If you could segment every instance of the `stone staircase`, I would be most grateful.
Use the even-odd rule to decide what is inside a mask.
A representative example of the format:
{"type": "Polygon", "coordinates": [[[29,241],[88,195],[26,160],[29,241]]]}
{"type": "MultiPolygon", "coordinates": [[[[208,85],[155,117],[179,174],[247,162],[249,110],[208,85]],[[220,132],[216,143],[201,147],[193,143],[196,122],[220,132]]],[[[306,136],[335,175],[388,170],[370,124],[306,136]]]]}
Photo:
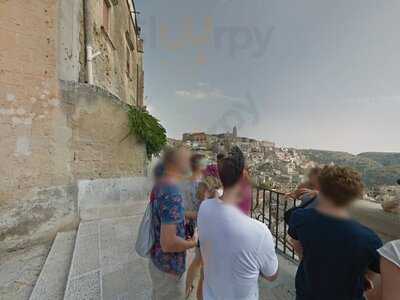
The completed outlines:
{"type": "Polygon", "coordinates": [[[142,202],[135,204],[135,212],[132,216],[109,218],[81,222],[77,232],[67,232],[59,233],[54,241],[48,256],[29,299],[34,300],[81,300],[114,299],[123,300],[133,299],[137,300],[149,299],[150,291],[150,279],[147,273],[147,260],[138,256],[134,249],[137,232],[146,203],[142,202]]]}
{"type": "Polygon", "coordinates": [[[54,299],[62,299],[63,297],[68,275],[74,247],[76,234],[74,231],[58,233],[54,241],[38,279],[30,297],[31,300],[54,299]]]}

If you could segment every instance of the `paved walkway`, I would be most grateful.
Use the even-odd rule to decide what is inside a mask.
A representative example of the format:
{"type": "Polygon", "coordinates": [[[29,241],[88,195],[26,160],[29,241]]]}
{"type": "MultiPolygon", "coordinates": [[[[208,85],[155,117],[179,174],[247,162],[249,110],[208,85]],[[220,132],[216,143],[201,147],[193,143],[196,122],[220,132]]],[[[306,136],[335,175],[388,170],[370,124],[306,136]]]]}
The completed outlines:
{"type": "MultiPolygon", "coordinates": [[[[121,299],[148,300],[151,292],[151,283],[147,266],[148,260],[140,257],[135,253],[134,246],[138,227],[142,216],[134,216],[81,223],[79,230],[67,288],[64,299],[68,300],[85,299],[98,299],[107,300],[121,299]]],[[[280,278],[277,282],[271,283],[260,281],[262,295],[261,299],[282,300],[293,300],[293,272],[296,266],[280,257],[281,265],[280,278]]]]}
{"type": "Polygon", "coordinates": [[[64,299],[68,300],[85,299],[122,299],[120,300],[131,299],[140,300],[149,298],[151,285],[149,276],[147,272],[147,259],[143,259],[136,254],[134,248],[134,243],[136,239],[137,229],[141,220],[141,216],[117,218],[83,223],[79,227],[71,269],[64,299]]]}
{"type": "MultiPolygon", "coordinates": [[[[38,296],[34,299],[69,300],[149,300],[151,293],[151,282],[147,266],[148,260],[138,256],[134,249],[138,229],[142,216],[138,209],[138,215],[133,216],[90,221],[81,223],[77,232],[72,256],[72,248],[67,251],[54,242],[43,273],[38,281],[39,286],[36,290],[38,296]],[[65,267],[63,278],[53,275],[60,272],[59,263],[62,257],[71,257],[71,267],[65,267]],[[44,297],[51,291],[48,287],[61,286],[62,290],[54,297],[44,297]],[[62,285],[54,285],[54,280],[63,280],[62,285]],[[65,294],[61,293],[66,285],[65,294]],[[65,285],[65,279],[68,274],[68,280],[65,285]]],[[[38,275],[49,251],[49,245],[41,245],[15,253],[0,258],[0,300],[24,300],[28,299],[38,275]]],[[[280,256],[280,272],[279,279],[271,284],[260,278],[260,300],[290,300],[294,299],[293,287],[294,283],[293,277],[296,266],[280,256]]],[[[189,300],[195,300],[195,292],[189,300]]]]}

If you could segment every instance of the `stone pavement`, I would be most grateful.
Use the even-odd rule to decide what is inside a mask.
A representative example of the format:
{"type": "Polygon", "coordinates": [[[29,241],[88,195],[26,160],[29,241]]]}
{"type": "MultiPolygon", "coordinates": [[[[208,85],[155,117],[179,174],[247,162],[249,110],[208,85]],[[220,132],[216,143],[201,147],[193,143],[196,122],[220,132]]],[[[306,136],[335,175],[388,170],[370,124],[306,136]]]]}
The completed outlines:
{"type": "MultiPolygon", "coordinates": [[[[58,233],[49,253],[49,245],[41,245],[15,253],[0,258],[0,300],[24,300],[28,299],[37,300],[137,300],[149,300],[151,293],[151,281],[148,272],[148,260],[138,256],[134,249],[134,245],[145,205],[143,201],[135,211],[135,215],[127,217],[120,217],[81,222],[77,232],[58,233]]],[[[280,272],[279,279],[271,284],[260,278],[260,299],[271,300],[294,300],[294,273],[297,266],[280,256],[280,272]]],[[[195,300],[194,292],[189,300],[195,300]]]]}
{"type": "Polygon", "coordinates": [[[140,214],[139,216],[115,218],[81,223],[79,228],[67,286],[64,299],[66,300],[95,299],[109,300],[114,299],[134,299],[136,300],[147,299],[150,294],[150,279],[147,272],[147,260],[140,257],[135,253],[134,244],[141,219],[140,214]]]}
{"type": "MultiPolygon", "coordinates": [[[[69,278],[64,300],[95,299],[110,300],[121,299],[148,300],[151,292],[151,283],[147,268],[148,260],[140,257],[135,253],[134,244],[141,219],[141,215],[130,217],[124,217],[81,223],[78,232],[69,278]]],[[[293,274],[296,266],[280,257],[281,264],[280,279],[276,282],[270,283],[260,280],[262,299],[285,300],[293,299],[293,274]]]]}

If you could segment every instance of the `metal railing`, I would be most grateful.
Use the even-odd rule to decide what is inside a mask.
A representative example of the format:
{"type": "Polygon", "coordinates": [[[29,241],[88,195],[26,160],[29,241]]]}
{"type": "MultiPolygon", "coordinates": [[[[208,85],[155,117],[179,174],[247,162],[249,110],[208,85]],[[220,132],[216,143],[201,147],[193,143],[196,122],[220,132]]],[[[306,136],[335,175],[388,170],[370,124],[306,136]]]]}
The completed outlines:
{"type": "Polygon", "coordinates": [[[284,215],[287,210],[299,204],[301,200],[295,200],[287,198],[284,193],[269,189],[258,187],[253,188],[252,202],[251,217],[257,219],[257,220],[266,224],[270,230],[275,239],[275,247],[284,257],[297,261],[299,260],[289,240],[289,237],[287,233],[288,227],[284,220],[284,215]]]}

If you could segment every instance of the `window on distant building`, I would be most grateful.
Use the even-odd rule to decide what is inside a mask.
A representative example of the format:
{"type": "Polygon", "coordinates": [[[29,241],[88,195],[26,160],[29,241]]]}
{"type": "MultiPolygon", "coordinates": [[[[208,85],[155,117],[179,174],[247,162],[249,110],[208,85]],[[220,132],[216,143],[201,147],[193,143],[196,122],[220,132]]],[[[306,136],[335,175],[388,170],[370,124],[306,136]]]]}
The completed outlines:
{"type": "Polygon", "coordinates": [[[128,30],[125,32],[126,44],[126,70],[128,77],[132,80],[134,73],[134,67],[132,62],[132,58],[134,47],[131,36],[128,30]]]}

